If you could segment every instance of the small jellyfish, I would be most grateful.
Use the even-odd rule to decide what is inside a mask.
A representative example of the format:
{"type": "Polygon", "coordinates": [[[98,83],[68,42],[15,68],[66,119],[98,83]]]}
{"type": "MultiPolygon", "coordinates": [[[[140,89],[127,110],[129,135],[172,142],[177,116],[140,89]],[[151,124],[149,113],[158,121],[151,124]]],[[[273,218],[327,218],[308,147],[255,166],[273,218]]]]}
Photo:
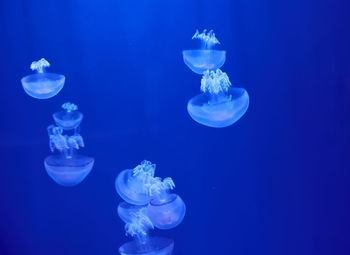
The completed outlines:
{"type": "Polygon", "coordinates": [[[184,218],[186,210],[185,204],[178,194],[168,193],[160,197],[151,200],[148,206],[148,216],[152,222],[155,227],[159,229],[170,229],[174,228],[181,223],[184,218]]]}
{"type": "Polygon", "coordinates": [[[64,135],[63,133],[64,129],[59,125],[58,126],[50,125],[47,129],[49,137],[49,143],[51,151],[54,152],[56,149],[60,154],[50,155],[44,161],[45,168],[49,176],[57,183],[64,186],[74,186],[82,182],[92,169],[94,164],[94,158],[76,153],[80,147],[84,147],[83,137],[79,133],[79,126],[73,125],[75,127],[68,128],[65,125],[65,130],[73,131],[73,135],[64,135]]]}
{"type": "Polygon", "coordinates": [[[73,129],[80,125],[81,122],[83,118],[83,114],[82,113],[78,111],[78,109],[77,105],[67,102],[62,105],[63,110],[59,112],[54,113],[53,116],[55,122],[58,127],[59,125],[62,129],[67,130],[73,129]]]}
{"type": "Polygon", "coordinates": [[[31,70],[38,72],[31,75],[26,76],[21,79],[22,85],[26,93],[31,96],[38,99],[47,99],[52,97],[59,93],[63,87],[65,82],[65,76],[60,74],[50,73],[45,72],[46,68],[50,67],[49,62],[43,58],[38,61],[34,61],[30,66],[31,70]]]}
{"type": "Polygon", "coordinates": [[[174,247],[174,243],[171,239],[160,237],[149,237],[149,230],[155,227],[161,229],[168,229],[173,228],[182,222],[186,209],[184,202],[179,196],[169,192],[176,186],[170,177],[162,179],[154,176],[155,172],[155,164],[145,160],[132,170],[124,170],[117,176],[115,184],[118,193],[126,202],[119,203],[118,210],[118,214],[125,223],[125,230],[127,235],[135,238],[135,240],[124,244],[118,249],[121,255],[134,255],[138,254],[149,255],[171,255],[174,247]]]}
{"type": "Polygon", "coordinates": [[[225,62],[226,58],[226,51],[222,50],[214,50],[213,47],[220,43],[211,29],[207,34],[206,28],[202,33],[198,33],[198,29],[192,38],[193,39],[199,39],[201,42],[201,48],[196,50],[183,50],[183,56],[185,64],[194,72],[201,75],[207,70],[215,70],[221,68],[225,62]]]}
{"type": "Polygon", "coordinates": [[[208,70],[204,72],[201,82],[201,88],[202,94],[196,96],[189,100],[187,108],[190,115],[194,120],[203,125],[216,128],[221,128],[229,126],[236,122],[244,115],[248,108],[249,104],[249,96],[246,90],[242,88],[232,88],[227,74],[218,69],[215,71],[210,71],[208,70]]]}
{"type": "Polygon", "coordinates": [[[147,188],[147,184],[154,178],[155,169],[155,165],[148,161],[143,161],[142,163],[133,169],[128,169],[121,172],[117,177],[115,183],[115,187],[118,193],[122,199],[131,204],[138,205],[144,205],[149,203],[151,197],[147,188]]]}

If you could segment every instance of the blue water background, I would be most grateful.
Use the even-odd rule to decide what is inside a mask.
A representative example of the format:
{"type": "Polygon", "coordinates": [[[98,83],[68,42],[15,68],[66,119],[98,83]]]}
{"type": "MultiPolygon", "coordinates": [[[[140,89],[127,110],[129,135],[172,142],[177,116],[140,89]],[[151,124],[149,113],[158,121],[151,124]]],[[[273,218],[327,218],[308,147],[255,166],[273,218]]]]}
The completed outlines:
{"type": "Polygon", "coordinates": [[[214,1],[168,0],[59,0],[1,0],[0,8],[0,255],[108,255],[117,254],[118,247],[129,239],[124,236],[123,225],[117,214],[117,204],[121,201],[114,188],[114,179],[121,170],[135,166],[145,158],[157,164],[157,176],[172,176],[176,184],[176,191],[186,201],[187,213],[182,224],[171,231],[154,231],[155,235],[172,237],[175,241],[174,255],[201,255],[218,254],[241,255],[350,254],[350,120],[350,37],[348,7],[346,1],[330,1],[299,0],[289,1],[257,0],[214,1]],[[246,88],[250,96],[250,106],[245,116],[234,125],[224,129],[215,129],[202,126],[192,120],[186,110],[187,100],[199,93],[200,77],[183,64],[182,50],[197,47],[191,38],[197,28],[213,28],[222,44],[218,48],[227,50],[227,59],[223,69],[235,85],[246,88]],[[73,101],[85,115],[81,128],[87,147],[80,152],[96,157],[95,167],[83,183],[73,188],[60,187],[45,172],[43,161],[49,153],[46,127],[53,122],[51,115],[66,101],[73,101]],[[19,80],[30,72],[28,65],[44,56],[52,64],[49,71],[66,75],[66,85],[56,97],[46,100],[38,100],[25,95],[19,80]]]}

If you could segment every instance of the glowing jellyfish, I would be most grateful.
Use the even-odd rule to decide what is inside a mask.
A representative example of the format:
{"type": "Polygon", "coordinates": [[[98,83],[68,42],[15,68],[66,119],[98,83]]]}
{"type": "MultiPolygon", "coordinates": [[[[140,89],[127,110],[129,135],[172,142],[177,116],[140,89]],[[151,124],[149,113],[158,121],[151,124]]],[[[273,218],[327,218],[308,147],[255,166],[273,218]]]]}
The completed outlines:
{"type": "MultiPolygon", "coordinates": [[[[64,186],[73,186],[82,182],[92,169],[94,164],[94,158],[78,154],[76,152],[80,147],[84,147],[84,142],[82,137],[79,133],[79,126],[76,125],[77,121],[68,121],[72,125],[68,128],[69,125],[63,120],[64,126],[60,126],[61,122],[56,122],[58,126],[51,125],[47,128],[50,140],[49,144],[52,152],[57,150],[60,154],[48,156],[44,161],[45,168],[49,176],[57,183],[64,186]],[[73,132],[73,135],[63,135],[64,130],[73,132]]],[[[67,103],[62,106],[69,105],[77,109],[75,105],[67,103]]]]}
{"type": "Polygon", "coordinates": [[[198,33],[198,29],[192,38],[193,39],[199,39],[201,42],[201,48],[196,50],[183,50],[183,56],[185,64],[194,72],[198,74],[203,74],[207,70],[215,70],[221,68],[225,62],[226,58],[226,52],[222,50],[213,50],[212,48],[216,45],[220,43],[215,36],[213,30],[209,30],[208,34],[206,28],[202,33],[198,33]]]}
{"type": "Polygon", "coordinates": [[[59,112],[53,114],[53,117],[55,122],[57,126],[59,126],[64,129],[67,130],[73,129],[79,126],[83,118],[83,114],[82,113],[78,111],[78,107],[74,104],[67,102],[62,105],[63,110],[59,112]]]}
{"type": "Polygon", "coordinates": [[[189,100],[187,107],[189,114],[194,120],[203,125],[216,128],[221,128],[229,126],[236,122],[244,115],[248,108],[249,104],[249,96],[246,90],[242,88],[232,88],[227,74],[218,69],[215,71],[211,71],[207,70],[202,77],[201,88],[202,94],[196,96],[189,100]]]}
{"type": "Polygon", "coordinates": [[[171,178],[162,179],[154,176],[155,172],[155,165],[148,161],[142,161],[141,164],[133,169],[124,170],[117,176],[115,184],[118,194],[126,201],[119,204],[118,209],[118,213],[121,219],[126,223],[125,228],[126,234],[135,238],[135,240],[124,244],[119,248],[120,254],[125,255],[143,254],[146,255],[171,255],[173,250],[174,244],[173,240],[161,237],[149,237],[149,230],[155,227],[161,229],[170,229],[175,227],[181,223],[185,215],[186,207],[182,199],[178,195],[169,192],[176,186],[171,178]]]}
{"type": "Polygon", "coordinates": [[[43,58],[38,61],[32,62],[30,68],[38,73],[26,76],[21,79],[22,85],[26,93],[31,96],[38,99],[47,99],[52,97],[58,94],[63,87],[65,82],[65,76],[60,74],[50,73],[46,73],[45,70],[46,68],[50,67],[50,63],[43,58]]]}
{"type": "Polygon", "coordinates": [[[181,198],[176,194],[168,194],[161,198],[152,199],[148,206],[148,215],[155,227],[159,229],[170,229],[175,227],[182,222],[185,215],[186,209],[185,205],[181,198]]]}

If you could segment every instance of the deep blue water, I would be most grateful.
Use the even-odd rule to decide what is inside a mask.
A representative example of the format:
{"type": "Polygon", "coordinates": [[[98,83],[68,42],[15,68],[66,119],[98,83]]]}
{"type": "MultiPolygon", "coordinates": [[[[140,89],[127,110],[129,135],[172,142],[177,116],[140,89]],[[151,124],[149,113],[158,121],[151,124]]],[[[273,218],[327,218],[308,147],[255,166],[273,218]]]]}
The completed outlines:
{"type": "Polygon", "coordinates": [[[76,255],[117,254],[118,247],[129,239],[124,236],[123,224],[117,214],[117,205],[121,201],[114,188],[115,177],[123,169],[134,167],[145,158],[157,164],[157,175],[174,177],[177,192],[186,201],[187,213],[182,224],[171,231],[155,231],[155,235],[168,236],[175,240],[174,255],[241,254],[291,255],[300,254],[350,254],[350,120],[350,55],[349,10],[346,1],[330,1],[299,0],[289,1],[257,0],[216,1],[166,0],[60,0],[1,0],[0,5],[0,240],[0,255],[76,255]],[[196,47],[190,39],[196,29],[212,28],[221,42],[219,48],[227,50],[227,60],[222,70],[227,72],[232,82],[247,89],[250,96],[250,106],[245,116],[230,128],[217,129],[201,126],[192,120],[186,110],[187,100],[199,93],[200,77],[189,70],[183,61],[181,50],[196,47]],[[73,188],[60,187],[45,172],[43,161],[49,153],[46,127],[54,121],[51,116],[66,100],[76,103],[85,116],[81,126],[86,145],[82,152],[95,156],[95,167],[83,183],[73,188]],[[29,64],[43,56],[52,63],[50,71],[66,75],[66,85],[56,97],[46,100],[37,100],[26,95],[20,83],[22,77],[30,73],[29,64]]]}

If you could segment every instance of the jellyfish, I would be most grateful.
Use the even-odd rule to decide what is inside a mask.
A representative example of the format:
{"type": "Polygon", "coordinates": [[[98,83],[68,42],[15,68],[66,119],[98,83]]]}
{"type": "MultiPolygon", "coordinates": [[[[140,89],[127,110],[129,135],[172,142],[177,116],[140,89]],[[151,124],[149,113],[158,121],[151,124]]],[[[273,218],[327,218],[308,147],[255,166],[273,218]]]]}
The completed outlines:
{"type": "MultiPolygon", "coordinates": [[[[48,174],[54,181],[63,186],[74,186],[83,181],[93,168],[94,162],[94,158],[76,153],[80,148],[85,146],[83,138],[79,133],[80,129],[75,122],[68,128],[67,122],[63,121],[64,125],[62,127],[60,122],[56,120],[57,126],[51,124],[47,129],[49,137],[49,145],[52,152],[57,151],[60,153],[52,155],[45,158],[44,162],[45,168],[48,174]],[[70,131],[74,133],[70,135],[63,134],[64,131],[70,131]]],[[[74,105],[69,103],[63,105],[73,107],[76,112],[77,107],[74,105]]]]}
{"type": "Polygon", "coordinates": [[[213,47],[221,42],[215,37],[215,33],[211,29],[208,33],[206,29],[201,33],[197,30],[192,39],[199,39],[201,43],[201,48],[194,50],[183,50],[183,58],[186,65],[194,72],[201,75],[207,70],[215,70],[221,68],[225,62],[226,58],[226,51],[222,50],[214,50],[213,47]]]}
{"type": "Polygon", "coordinates": [[[117,177],[115,183],[115,187],[118,193],[122,199],[131,204],[138,205],[143,205],[148,204],[151,198],[147,186],[154,178],[155,169],[155,165],[148,161],[143,161],[142,163],[133,169],[128,169],[121,172],[117,177]]]}
{"type": "Polygon", "coordinates": [[[125,229],[126,235],[134,238],[134,241],[127,242],[120,247],[119,251],[121,255],[171,255],[173,251],[174,246],[174,242],[172,239],[161,237],[149,237],[149,230],[154,228],[153,224],[147,215],[147,207],[141,207],[139,208],[134,208],[133,212],[129,214],[127,223],[125,225],[125,229]]]}
{"type": "Polygon", "coordinates": [[[248,108],[249,104],[249,95],[245,89],[232,87],[231,83],[227,74],[219,69],[215,70],[205,71],[201,81],[201,88],[202,94],[196,96],[189,100],[187,107],[189,113],[193,120],[203,125],[216,128],[221,128],[229,126],[236,122],[244,115],[248,108]]]}
{"type": "Polygon", "coordinates": [[[55,123],[63,129],[68,130],[73,129],[79,126],[83,118],[83,114],[82,113],[78,111],[78,107],[74,104],[67,102],[62,105],[62,111],[54,113],[53,116],[55,123]]]}
{"type": "Polygon", "coordinates": [[[118,214],[125,223],[125,230],[127,235],[135,238],[135,240],[125,243],[119,249],[120,254],[125,255],[143,254],[146,255],[171,255],[173,250],[174,244],[172,239],[161,237],[149,237],[149,231],[155,227],[161,229],[170,229],[179,225],[183,220],[186,210],[185,202],[176,194],[171,192],[175,187],[173,180],[169,177],[162,179],[154,176],[156,165],[145,160],[133,169],[124,170],[117,176],[115,184],[117,192],[125,201],[120,203],[118,207],[118,214]]]}
{"type": "Polygon", "coordinates": [[[52,97],[58,94],[63,87],[65,82],[65,76],[60,74],[53,73],[49,73],[45,72],[46,68],[50,67],[50,63],[43,58],[38,61],[34,61],[29,68],[37,73],[26,76],[21,79],[22,85],[26,93],[31,96],[38,99],[47,99],[52,97]]]}

